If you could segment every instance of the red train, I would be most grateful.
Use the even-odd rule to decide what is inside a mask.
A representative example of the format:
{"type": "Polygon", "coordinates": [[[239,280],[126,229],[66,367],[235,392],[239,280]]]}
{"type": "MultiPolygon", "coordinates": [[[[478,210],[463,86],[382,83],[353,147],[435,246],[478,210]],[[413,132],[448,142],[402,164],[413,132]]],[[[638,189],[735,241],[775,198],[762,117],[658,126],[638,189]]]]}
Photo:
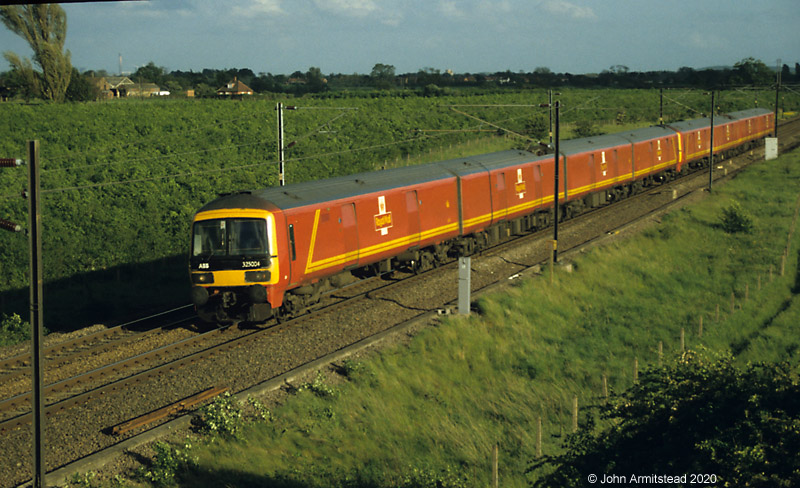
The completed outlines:
{"type": "MultiPolygon", "coordinates": [[[[297,314],[314,305],[324,293],[353,279],[353,274],[382,272],[402,267],[421,272],[452,256],[473,254],[506,238],[549,225],[552,219],[554,168],[554,155],[539,156],[519,149],[490,154],[225,195],[202,207],[194,217],[190,258],[191,296],[200,317],[207,321],[258,320],[297,314]]],[[[565,141],[560,144],[562,218],[626,197],[660,181],[670,179],[690,168],[708,164],[710,120],[699,119],[609,135],[565,141]]],[[[714,149],[717,155],[751,146],[771,131],[774,115],[765,109],[751,109],[715,118],[714,149]]]]}

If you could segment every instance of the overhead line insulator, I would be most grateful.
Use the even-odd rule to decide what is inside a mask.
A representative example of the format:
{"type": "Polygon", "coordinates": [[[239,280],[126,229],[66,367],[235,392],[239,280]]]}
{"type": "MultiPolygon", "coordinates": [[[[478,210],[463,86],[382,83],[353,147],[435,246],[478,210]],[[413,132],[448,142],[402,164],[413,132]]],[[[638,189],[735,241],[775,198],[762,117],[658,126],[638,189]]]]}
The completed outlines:
{"type": "Polygon", "coordinates": [[[10,158],[0,158],[0,167],[16,167],[21,166],[24,162],[22,159],[10,158]]]}
{"type": "Polygon", "coordinates": [[[14,232],[19,232],[23,229],[20,225],[4,219],[0,219],[0,228],[3,229],[14,232]]]}

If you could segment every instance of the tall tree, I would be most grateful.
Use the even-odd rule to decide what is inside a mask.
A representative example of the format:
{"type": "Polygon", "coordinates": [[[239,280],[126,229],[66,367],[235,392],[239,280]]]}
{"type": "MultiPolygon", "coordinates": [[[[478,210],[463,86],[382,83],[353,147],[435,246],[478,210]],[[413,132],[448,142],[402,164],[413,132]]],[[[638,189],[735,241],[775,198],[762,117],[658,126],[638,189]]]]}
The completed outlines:
{"type": "Polygon", "coordinates": [[[9,6],[0,7],[0,18],[9,29],[27,41],[33,50],[33,63],[27,58],[23,59],[13,52],[7,51],[2,53],[14,69],[18,70],[31,86],[45,98],[58,102],[63,101],[71,78],[72,70],[69,51],[63,52],[67,29],[66,14],[58,4],[37,4],[35,5],[9,6]],[[38,66],[42,71],[36,71],[34,65],[38,66]]]}
{"type": "Polygon", "coordinates": [[[759,60],[749,57],[737,62],[734,67],[730,82],[734,84],[757,85],[768,85],[775,81],[775,73],[766,64],[759,60]]]}
{"type": "Polygon", "coordinates": [[[395,66],[380,63],[376,63],[372,69],[370,77],[373,81],[374,86],[379,89],[389,89],[394,86],[395,78],[395,66]]]}

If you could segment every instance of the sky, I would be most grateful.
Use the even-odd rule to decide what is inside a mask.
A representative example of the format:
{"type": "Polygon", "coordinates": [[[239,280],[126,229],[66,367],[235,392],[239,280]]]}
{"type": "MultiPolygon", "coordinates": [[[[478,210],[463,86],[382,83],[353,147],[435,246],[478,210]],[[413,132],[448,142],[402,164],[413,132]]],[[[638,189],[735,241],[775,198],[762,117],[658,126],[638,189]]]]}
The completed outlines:
{"type": "MultiPolygon", "coordinates": [[[[429,68],[465,73],[532,71],[541,66],[559,73],[597,73],[621,64],[633,71],[672,70],[731,65],[750,56],[775,67],[778,59],[792,68],[800,59],[800,6],[796,0],[256,0],[151,0],[84,4],[63,4],[68,24],[66,47],[71,53],[73,66],[82,71],[92,69],[118,74],[120,54],[124,74],[151,62],[171,70],[250,68],[256,73],[289,74],[316,66],[324,73],[369,74],[376,62],[394,66],[398,74],[429,68]]],[[[32,51],[23,40],[0,25],[0,50],[31,57],[32,51]]],[[[10,69],[5,59],[0,59],[0,72],[10,69]]]]}

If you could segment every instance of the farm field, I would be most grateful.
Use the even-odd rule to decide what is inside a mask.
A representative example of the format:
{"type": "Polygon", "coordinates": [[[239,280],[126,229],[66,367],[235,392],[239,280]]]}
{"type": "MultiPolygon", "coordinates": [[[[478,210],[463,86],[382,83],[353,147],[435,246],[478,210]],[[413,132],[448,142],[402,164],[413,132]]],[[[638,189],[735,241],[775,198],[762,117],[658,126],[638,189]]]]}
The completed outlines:
{"type": "MultiPolygon", "coordinates": [[[[41,143],[46,327],[52,330],[67,330],[140,312],[143,307],[159,308],[187,301],[185,258],[190,220],[195,210],[222,192],[276,185],[278,171],[275,99],[257,98],[253,100],[127,100],[73,104],[2,104],[0,155],[25,158],[25,141],[37,138],[41,143]]],[[[287,153],[287,182],[302,181],[517,147],[529,147],[533,140],[547,140],[548,112],[538,105],[548,100],[544,89],[425,98],[409,93],[375,93],[359,98],[310,97],[287,100],[299,109],[285,112],[287,153]]],[[[562,93],[563,138],[648,125],[658,122],[659,98],[657,90],[575,90],[562,93]]],[[[5,234],[0,241],[0,261],[4,278],[0,286],[0,314],[23,313],[27,310],[27,242],[23,235],[5,234]]],[[[19,196],[26,184],[26,170],[0,171],[0,210],[4,219],[26,223],[26,202],[19,196]]],[[[700,91],[665,91],[664,116],[666,121],[698,117],[709,98],[700,91]]],[[[727,92],[720,97],[719,110],[730,111],[752,107],[759,96],[756,92],[727,92]]]]}
{"type": "Polygon", "coordinates": [[[800,153],[796,152],[753,166],[698,204],[670,213],[637,236],[591,250],[575,259],[573,273],[558,272],[553,286],[545,279],[526,279],[479,301],[479,312],[467,319],[447,319],[413,337],[409,344],[390,348],[361,360],[344,362],[337,371],[324,371],[271,413],[257,407],[262,419],[244,425],[234,409],[206,410],[215,422],[212,436],[192,438],[174,448],[163,444],[149,475],[132,475],[135,484],[161,479],[187,486],[302,486],[306,487],[427,486],[460,487],[490,485],[492,445],[499,444],[500,486],[523,487],[537,480],[525,472],[536,457],[536,424],[542,418],[544,454],[558,454],[571,427],[572,398],[578,397],[581,405],[596,405],[602,400],[602,378],[605,374],[612,395],[633,386],[634,360],[642,372],[659,364],[658,343],[662,344],[664,364],[679,359],[682,330],[686,348],[712,356],[729,354],[739,367],[751,362],[788,362],[796,383],[800,365],[800,301],[797,296],[799,233],[790,233],[800,196],[800,153]],[[788,245],[789,251],[781,274],[781,256],[788,245]],[[745,225],[738,230],[725,216],[745,225]]]}

